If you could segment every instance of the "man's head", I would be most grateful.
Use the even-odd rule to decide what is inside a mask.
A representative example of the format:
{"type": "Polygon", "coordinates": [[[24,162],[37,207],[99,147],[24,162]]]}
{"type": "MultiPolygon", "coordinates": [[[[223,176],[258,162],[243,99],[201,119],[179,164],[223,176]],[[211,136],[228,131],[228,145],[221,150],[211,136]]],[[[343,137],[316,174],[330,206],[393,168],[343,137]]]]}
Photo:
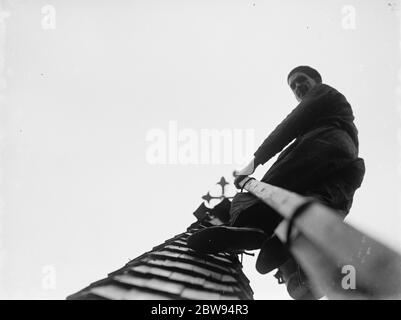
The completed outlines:
{"type": "Polygon", "coordinates": [[[297,100],[300,102],[307,92],[309,92],[312,88],[318,84],[322,83],[322,78],[318,71],[308,66],[299,66],[295,68],[288,74],[287,81],[297,100]]]}

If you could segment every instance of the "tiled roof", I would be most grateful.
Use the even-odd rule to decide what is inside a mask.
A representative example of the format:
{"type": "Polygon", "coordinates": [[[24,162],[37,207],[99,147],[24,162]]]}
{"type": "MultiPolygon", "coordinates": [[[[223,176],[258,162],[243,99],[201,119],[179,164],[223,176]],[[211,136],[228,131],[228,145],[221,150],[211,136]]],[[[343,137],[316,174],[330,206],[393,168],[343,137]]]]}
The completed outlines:
{"type": "Polygon", "coordinates": [[[231,253],[205,254],[197,253],[187,246],[186,239],[195,232],[213,225],[225,224],[226,214],[221,208],[230,204],[226,198],[222,203],[210,210],[202,204],[194,213],[198,220],[189,227],[185,232],[178,235],[129,262],[122,268],[109,274],[107,278],[93,283],[82,290],[68,297],[67,299],[107,299],[122,300],[126,299],[145,300],[161,299],[232,300],[246,300],[253,299],[253,293],[248,280],[242,271],[242,266],[237,256],[231,253]]]}

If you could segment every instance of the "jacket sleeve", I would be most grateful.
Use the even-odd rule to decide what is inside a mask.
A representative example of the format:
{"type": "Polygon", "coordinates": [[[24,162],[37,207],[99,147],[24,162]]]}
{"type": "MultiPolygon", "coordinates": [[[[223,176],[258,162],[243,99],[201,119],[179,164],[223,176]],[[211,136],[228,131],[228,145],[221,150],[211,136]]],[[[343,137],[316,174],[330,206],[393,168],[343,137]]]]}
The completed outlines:
{"type": "Polygon", "coordinates": [[[264,141],[254,154],[255,158],[255,165],[263,164],[279,152],[294,139],[300,134],[310,128],[318,117],[327,110],[330,87],[324,84],[320,84],[313,88],[298,105],[274,130],[264,141]]]}

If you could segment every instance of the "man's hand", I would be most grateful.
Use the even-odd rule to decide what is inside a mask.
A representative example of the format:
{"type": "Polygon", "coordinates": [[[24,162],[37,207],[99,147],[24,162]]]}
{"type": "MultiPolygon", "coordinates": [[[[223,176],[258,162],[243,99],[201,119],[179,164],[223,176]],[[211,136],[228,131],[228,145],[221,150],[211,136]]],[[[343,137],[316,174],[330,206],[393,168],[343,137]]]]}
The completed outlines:
{"type": "Polygon", "coordinates": [[[236,187],[236,188],[240,189],[242,188],[242,184],[241,182],[245,181],[244,179],[249,175],[254,173],[255,169],[256,169],[254,165],[254,159],[252,159],[247,166],[242,169],[243,170],[235,171],[233,172],[235,179],[234,184],[236,187]]]}
{"type": "Polygon", "coordinates": [[[238,171],[234,171],[234,176],[247,176],[253,174],[256,168],[255,169],[254,163],[254,159],[252,159],[247,165],[247,166],[242,169],[238,171]]]}

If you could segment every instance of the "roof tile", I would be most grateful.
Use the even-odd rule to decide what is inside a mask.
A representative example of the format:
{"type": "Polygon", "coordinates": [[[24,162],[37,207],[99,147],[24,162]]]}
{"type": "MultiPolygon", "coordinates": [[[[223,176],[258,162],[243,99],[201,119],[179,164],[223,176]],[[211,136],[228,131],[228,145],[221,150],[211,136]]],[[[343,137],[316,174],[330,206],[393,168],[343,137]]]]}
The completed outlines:
{"type": "Polygon", "coordinates": [[[128,290],[122,287],[116,285],[110,284],[108,285],[107,285],[95,287],[89,290],[92,292],[92,293],[108,299],[115,300],[123,300],[128,290]]]}
{"type": "Polygon", "coordinates": [[[127,274],[123,274],[119,275],[113,276],[113,279],[119,282],[126,284],[142,287],[146,287],[146,284],[149,280],[147,278],[143,278],[127,274]]]}
{"type": "Polygon", "coordinates": [[[185,288],[181,294],[182,297],[186,299],[206,300],[216,300],[220,299],[220,294],[216,293],[212,293],[207,291],[197,290],[190,288],[185,288]]]}
{"type": "Polygon", "coordinates": [[[147,283],[147,287],[155,290],[169,292],[169,293],[178,295],[183,291],[185,287],[183,285],[179,284],[169,281],[153,278],[147,283]]]}
{"type": "Polygon", "coordinates": [[[206,280],[203,278],[198,277],[180,273],[176,272],[175,272],[171,274],[170,279],[172,280],[185,282],[189,283],[193,285],[203,285],[203,282],[204,284],[206,280]]]}
{"type": "Polygon", "coordinates": [[[236,282],[236,279],[230,275],[223,275],[222,279],[220,279],[224,282],[236,282]]]}
{"type": "Polygon", "coordinates": [[[218,291],[224,292],[227,293],[227,292],[231,293],[235,291],[233,287],[232,286],[224,285],[216,283],[214,283],[210,281],[206,281],[204,285],[205,288],[208,289],[212,289],[218,291]]]}
{"type": "Polygon", "coordinates": [[[150,292],[144,291],[142,289],[132,288],[133,289],[129,289],[124,298],[127,300],[174,300],[176,299],[172,297],[167,294],[150,292]]]}
{"type": "Polygon", "coordinates": [[[143,273],[145,273],[149,272],[151,268],[145,265],[138,265],[131,267],[131,270],[143,273]]]}

